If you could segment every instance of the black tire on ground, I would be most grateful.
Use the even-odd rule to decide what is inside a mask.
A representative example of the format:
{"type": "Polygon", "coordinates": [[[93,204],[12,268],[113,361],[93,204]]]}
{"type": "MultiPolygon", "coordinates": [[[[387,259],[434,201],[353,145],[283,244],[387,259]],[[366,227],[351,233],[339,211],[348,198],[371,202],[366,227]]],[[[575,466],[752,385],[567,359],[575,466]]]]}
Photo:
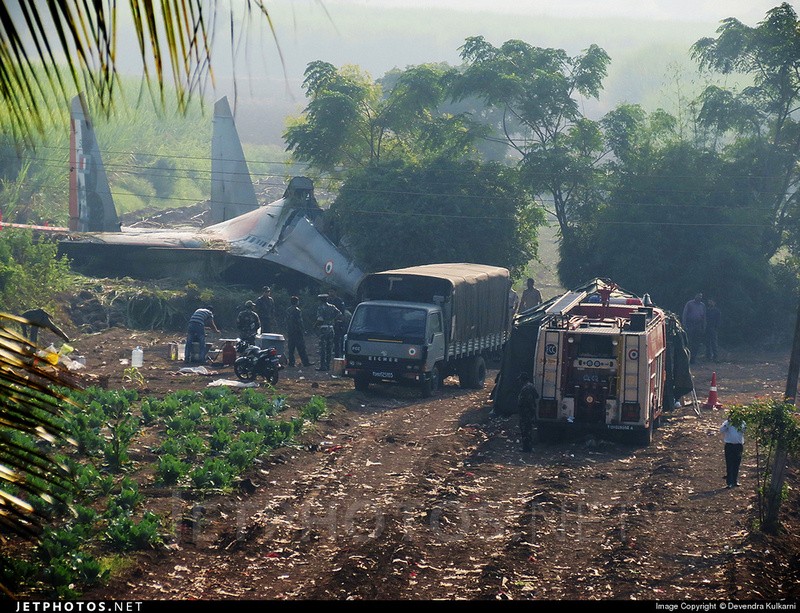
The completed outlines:
{"type": "Polygon", "coordinates": [[[267,379],[267,381],[271,384],[269,385],[275,386],[277,383],[279,379],[279,370],[275,369],[267,379]]]}
{"type": "Polygon", "coordinates": [[[563,432],[562,428],[558,424],[538,422],[536,426],[537,436],[537,440],[540,442],[557,442],[562,438],[563,432]]]}
{"type": "Polygon", "coordinates": [[[481,356],[473,356],[466,361],[459,373],[459,384],[461,388],[483,389],[485,385],[486,373],[486,366],[485,359],[481,356]]]}
{"type": "Polygon", "coordinates": [[[365,377],[354,377],[354,385],[356,390],[362,392],[366,392],[369,388],[369,380],[365,377]]]}
{"type": "Polygon", "coordinates": [[[438,392],[441,384],[440,375],[438,366],[434,366],[429,374],[428,378],[422,380],[420,385],[421,389],[421,394],[423,398],[428,398],[438,392]]]}
{"type": "Polygon", "coordinates": [[[644,429],[635,430],[632,434],[632,440],[633,444],[640,446],[648,446],[652,443],[653,433],[653,423],[651,422],[650,426],[644,429]]]}
{"type": "Polygon", "coordinates": [[[250,382],[254,380],[256,375],[250,360],[246,358],[238,358],[234,364],[234,372],[239,379],[246,382],[250,382]]]}

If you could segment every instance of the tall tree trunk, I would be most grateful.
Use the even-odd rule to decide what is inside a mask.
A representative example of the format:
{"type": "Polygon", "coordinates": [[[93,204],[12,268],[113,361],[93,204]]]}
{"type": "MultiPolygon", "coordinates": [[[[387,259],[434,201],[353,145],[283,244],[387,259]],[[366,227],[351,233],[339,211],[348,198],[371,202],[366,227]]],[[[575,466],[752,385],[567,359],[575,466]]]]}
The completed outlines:
{"type": "MultiPolygon", "coordinates": [[[[774,462],[771,473],[769,488],[766,498],[766,505],[763,527],[764,532],[776,533],[779,525],[778,519],[788,456],[788,450],[785,442],[780,437],[776,443],[774,462]]],[[[800,305],[798,311],[784,397],[786,402],[796,406],[796,396],[798,385],[798,376],[800,372],[800,305]]]]}

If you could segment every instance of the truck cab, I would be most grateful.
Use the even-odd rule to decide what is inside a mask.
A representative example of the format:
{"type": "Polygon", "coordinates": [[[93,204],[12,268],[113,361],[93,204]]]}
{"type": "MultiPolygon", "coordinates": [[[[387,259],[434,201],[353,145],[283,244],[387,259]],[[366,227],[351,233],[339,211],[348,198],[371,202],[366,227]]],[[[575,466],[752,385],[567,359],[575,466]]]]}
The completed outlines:
{"type": "Polygon", "coordinates": [[[444,360],[446,343],[442,309],[434,304],[384,300],[361,302],[354,310],[346,336],[345,345],[345,375],[353,378],[357,390],[366,390],[371,382],[391,382],[403,384],[419,384],[427,394],[438,389],[441,376],[438,365],[444,360]]]}

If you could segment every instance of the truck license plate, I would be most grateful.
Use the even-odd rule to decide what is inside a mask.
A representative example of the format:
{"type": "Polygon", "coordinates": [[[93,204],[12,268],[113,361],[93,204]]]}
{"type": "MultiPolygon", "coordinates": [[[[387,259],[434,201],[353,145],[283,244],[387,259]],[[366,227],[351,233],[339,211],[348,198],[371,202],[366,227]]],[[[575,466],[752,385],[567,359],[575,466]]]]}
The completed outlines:
{"type": "Polygon", "coordinates": [[[389,379],[393,378],[393,373],[389,372],[373,371],[371,376],[378,378],[389,378],[389,379]]]}

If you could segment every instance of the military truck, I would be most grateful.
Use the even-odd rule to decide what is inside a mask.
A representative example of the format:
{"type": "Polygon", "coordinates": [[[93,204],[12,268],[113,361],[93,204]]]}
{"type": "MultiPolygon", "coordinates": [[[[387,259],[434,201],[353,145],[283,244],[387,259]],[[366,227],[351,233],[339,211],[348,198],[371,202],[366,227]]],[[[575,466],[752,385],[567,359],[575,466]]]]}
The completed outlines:
{"type": "Polygon", "coordinates": [[[478,389],[484,388],[488,361],[493,354],[499,356],[507,336],[507,301],[511,282],[508,269],[500,267],[467,263],[441,263],[404,268],[368,274],[360,282],[357,293],[358,304],[354,310],[345,338],[345,360],[344,375],[353,379],[357,390],[366,391],[371,383],[411,385],[419,388],[423,397],[429,397],[439,390],[443,380],[450,375],[458,375],[460,387],[478,389]]]}

